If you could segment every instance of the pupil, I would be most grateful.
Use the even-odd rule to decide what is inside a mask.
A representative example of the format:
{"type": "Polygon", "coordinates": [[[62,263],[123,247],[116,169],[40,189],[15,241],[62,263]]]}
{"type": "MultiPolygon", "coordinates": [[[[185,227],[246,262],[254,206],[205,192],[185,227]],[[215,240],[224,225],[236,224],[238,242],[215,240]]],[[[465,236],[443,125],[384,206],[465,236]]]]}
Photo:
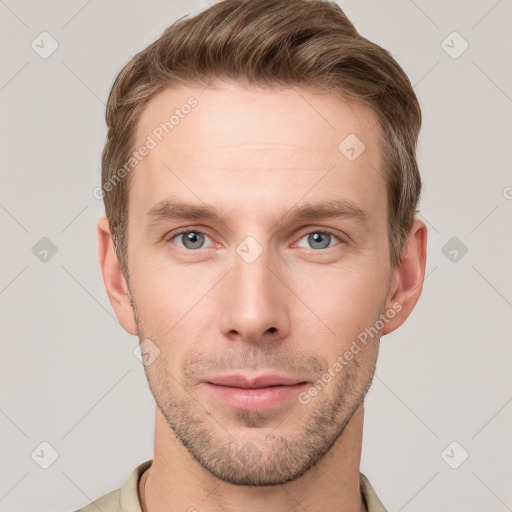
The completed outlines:
{"type": "Polygon", "coordinates": [[[330,235],[329,233],[324,233],[318,232],[309,235],[310,239],[310,242],[313,247],[316,248],[322,249],[328,247],[329,243],[330,235]],[[314,244],[320,244],[315,246],[314,244]]]}
{"type": "Polygon", "coordinates": [[[204,235],[194,232],[187,232],[184,238],[184,245],[189,249],[195,249],[200,247],[202,243],[202,239],[200,238],[204,235]]]}

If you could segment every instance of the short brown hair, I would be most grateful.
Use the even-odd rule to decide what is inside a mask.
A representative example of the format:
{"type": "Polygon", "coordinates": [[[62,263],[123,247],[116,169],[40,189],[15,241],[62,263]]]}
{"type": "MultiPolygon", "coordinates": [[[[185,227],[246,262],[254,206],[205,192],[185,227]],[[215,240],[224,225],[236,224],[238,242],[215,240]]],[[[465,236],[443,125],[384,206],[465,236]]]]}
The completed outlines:
{"type": "Polygon", "coordinates": [[[406,74],[387,50],[361,36],[339,6],[335,2],[324,0],[223,0],[191,18],[181,18],[165,30],[161,37],[133,57],[117,76],[110,93],[106,110],[107,138],[102,156],[102,185],[105,207],[118,257],[124,273],[128,278],[127,241],[129,175],[110,186],[119,169],[125,165],[134,149],[137,124],[148,102],[160,91],[169,87],[183,85],[205,85],[217,79],[225,79],[263,87],[290,86],[327,91],[368,106],[376,113],[383,135],[382,146],[388,205],[388,234],[391,265],[396,268],[400,264],[403,244],[409,233],[416,213],[422,185],[416,158],[416,145],[421,123],[421,110],[412,86],[406,74]]]}

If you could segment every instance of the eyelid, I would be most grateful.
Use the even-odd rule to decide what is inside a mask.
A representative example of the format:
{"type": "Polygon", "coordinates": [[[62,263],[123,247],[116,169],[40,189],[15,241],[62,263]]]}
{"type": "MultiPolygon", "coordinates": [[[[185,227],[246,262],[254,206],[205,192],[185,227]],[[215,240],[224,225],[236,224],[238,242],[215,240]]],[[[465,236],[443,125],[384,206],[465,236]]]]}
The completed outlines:
{"type": "MultiPolygon", "coordinates": [[[[189,232],[193,232],[202,234],[206,236],[212,240],[212,238],[204,229],[196,228],[193,226],[186,226],[188,227],[178,229],[174,231],[168,233],[163,237],[164,242],[168,243],[172,241],[177,237],[181,235],[189,232]]],[[[180,248],[188,252],[197,252],[200,250],[204,250],[211,249],[211,247],[202,248],[194,250],[180,247],[180,248]]]]}
{"type": "MultiPolygon", "coordinates": [[[[328,228],[316,227],[309,226],[305,228],[303,232],[302,229],[295,243],[294,241],[294,246],[305,236],[314,233],[327,233],[336,238],[337,238],[340,243],[347,243],[348,236],[344,234],[342,235],[336,231],[332,229],[328,228]]],[[[336,246],[332,246],[321,250],[327,250],[336,246]]],[[[313,251],[318,252],[320,250],[309,249],[313,251]]]]}
{"type": "MultiPolygon", "coordinates": [[[[310,251],[317,252],[325,251],[336,246],[347,242],[348,236],[343,233],[343,235],[339,234],[330,228],[314,226],[304,226],[299,232],[298,238],[296,240],[292,245],[294,248],[298,242],[307,235],[314,233],[327,233],[337,238],[340,243],[329,247],[328,248],[319,250],[309,249],[310,251]]],[[[164,236],[164,240],[167,244],[172,241],[177,237],[188,232],[193,232],[202,234],[213,240],[211,236],[202,228],[191,226],[187,226],[168,233],[164,236]]],[[[195,250],[179,247],[188,252],[198,252],[201,250],[207,250],[213,247],[203,247],[195,250]]]]}

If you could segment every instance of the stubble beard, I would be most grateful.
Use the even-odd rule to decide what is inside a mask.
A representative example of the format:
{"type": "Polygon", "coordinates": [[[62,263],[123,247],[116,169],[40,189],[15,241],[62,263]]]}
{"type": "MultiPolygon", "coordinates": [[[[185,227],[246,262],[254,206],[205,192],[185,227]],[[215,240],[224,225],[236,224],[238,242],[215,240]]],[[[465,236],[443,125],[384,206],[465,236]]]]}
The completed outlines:
{"type": "MultiPolygon", "coordinates": [[[[340,437],[356,411],[363,402],[372,382],[375,370],[378,347],[365,347],[370,353],[361,358],[356,357],[336,375],[332,381],[306,404],[289,403],[290,411],[283,413],[235,410],[229,417],[230,425],[236,418],[237,428],[229,432],[222,412],[194,395],[194,382],[187,382],[186,367],[180,382],[165,369],[165,357],[160,356],[151,365],[145,366],[147,380],[158,407],[178,440],[200,465],[222,481],[239,486],[277,486],[296,480],[319,462],[340,437]],[[305,411],[298,421],[287,416],[297,417],[297,411],[305,411]]],[[[147,338],[142,330],[142,322],[133,298],[132,300],[140,342],[147,338]]],[[[152,341],[159,347],[165,346],[153,337],[152,341]]],[[[373,343],[380,343],[377,338],[373,343]]]]}

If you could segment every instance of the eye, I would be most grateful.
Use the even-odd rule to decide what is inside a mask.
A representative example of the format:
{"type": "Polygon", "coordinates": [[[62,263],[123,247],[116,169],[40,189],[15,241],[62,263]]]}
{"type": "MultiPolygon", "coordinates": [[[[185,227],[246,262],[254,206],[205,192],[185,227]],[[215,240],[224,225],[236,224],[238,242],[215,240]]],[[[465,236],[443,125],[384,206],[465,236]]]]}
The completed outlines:
{"type": "Polygon", "coordinates": [[[169,241],[177,239],[181,239],[182,245],[185,249],[190,250],[194,250],[204,248],[203,245],[206,238],[210,238],[206,234],[200,231],[196,230],[189,230],[187,231],[182,231],[173,235],[173,236],[169,238],[169,241]]]}
{"type": "Polygon", "coordinates": [[[300,239],[298,245],[300,246],[300,240],[307,239],[307,243],[310,244],[309,247],[314,249],[319,250],[325,249],[331,246],[331,242],[336,239],[341,242],[342,242],[341,238],[328,231],[312,231],[304,236],[300,239]]]}

